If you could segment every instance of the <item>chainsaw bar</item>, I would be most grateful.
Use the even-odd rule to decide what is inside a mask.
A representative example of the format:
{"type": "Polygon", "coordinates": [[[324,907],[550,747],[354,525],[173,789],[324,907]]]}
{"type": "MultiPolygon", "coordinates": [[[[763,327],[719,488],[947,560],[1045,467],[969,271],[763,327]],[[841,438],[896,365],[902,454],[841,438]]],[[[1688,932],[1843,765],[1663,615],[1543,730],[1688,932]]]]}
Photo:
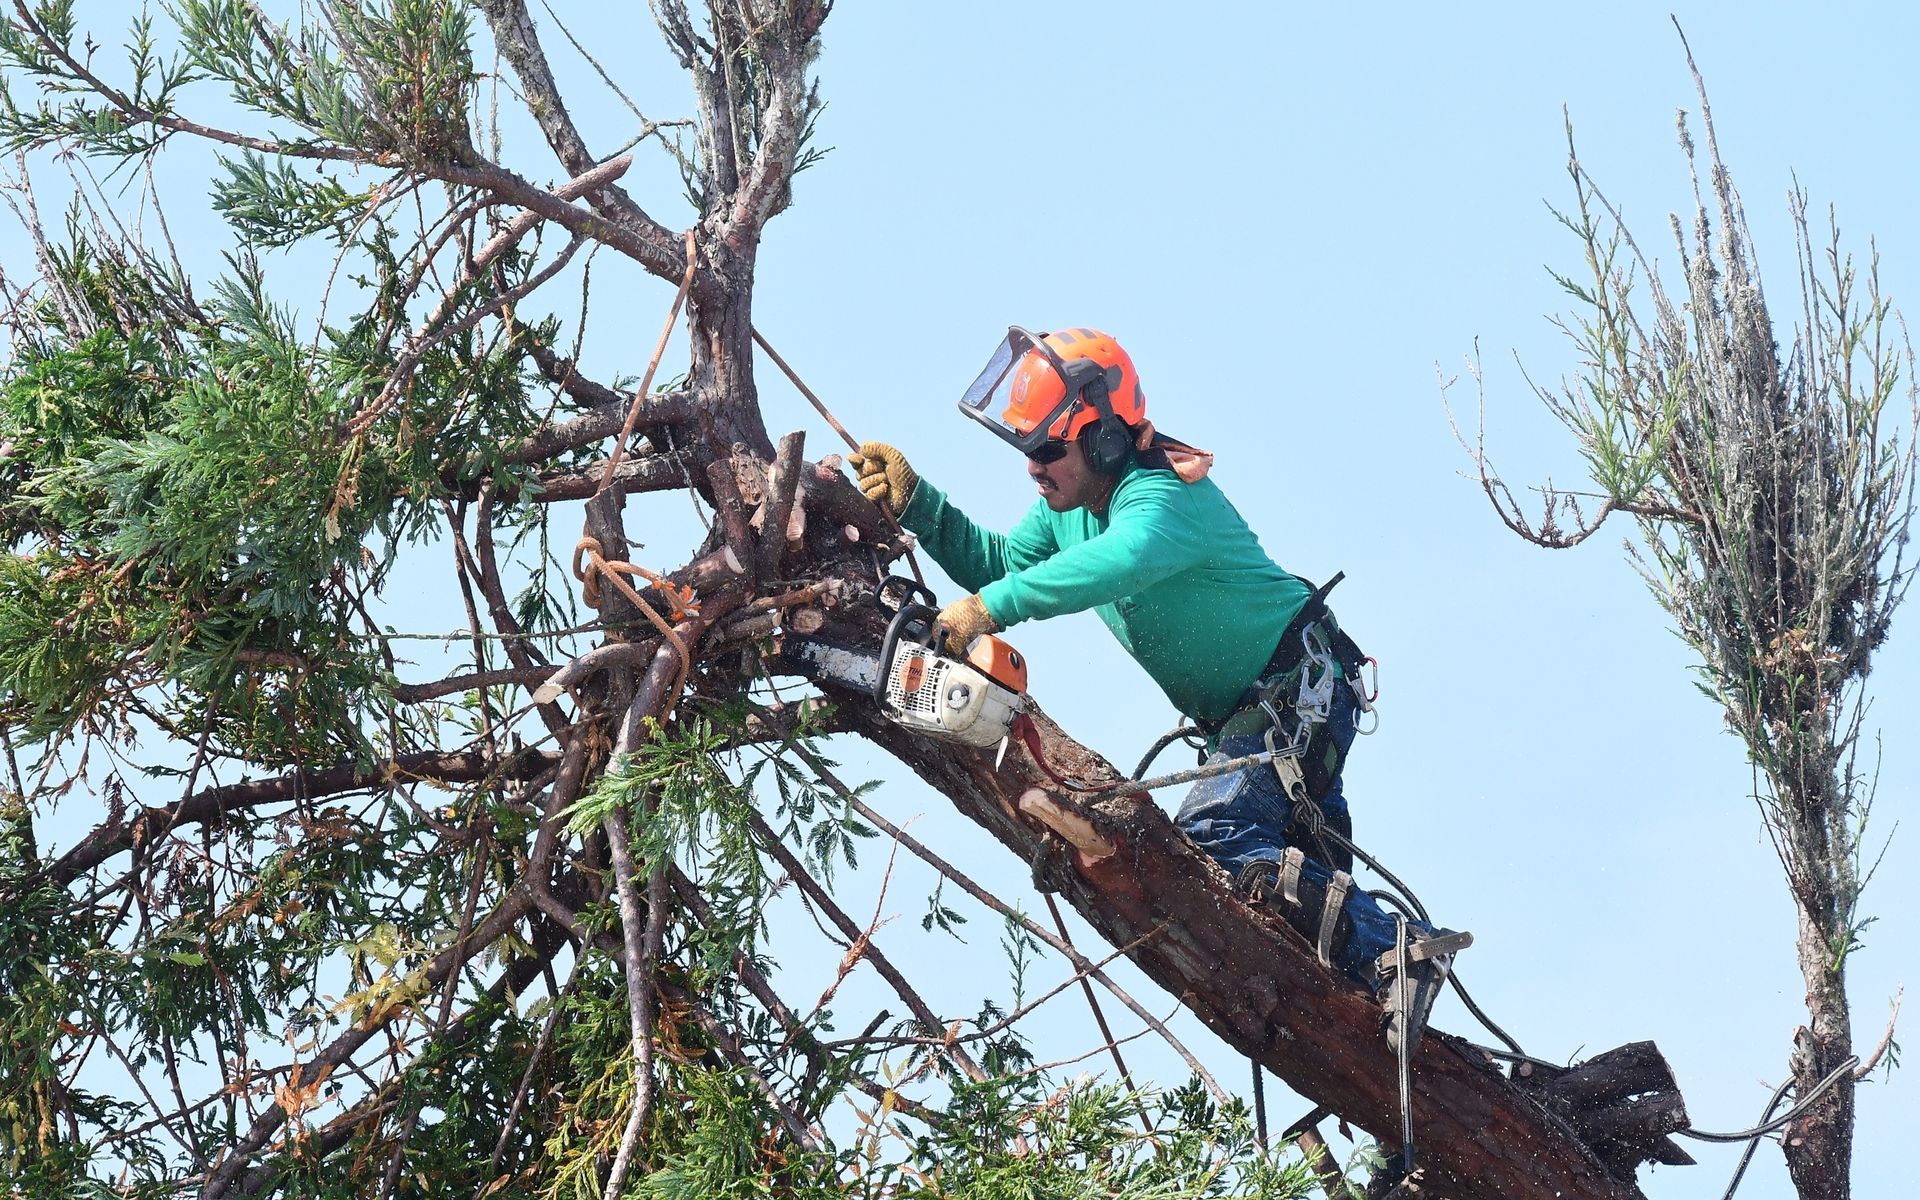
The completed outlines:
{"type": "Polygon", "coordinates": [[[871,696],[877,692],[881,676],[878,657],[873,653],[806,636],[787,634],[777,640],[775,658],[794,672],[820,681],[855,690],[871,696]]]}

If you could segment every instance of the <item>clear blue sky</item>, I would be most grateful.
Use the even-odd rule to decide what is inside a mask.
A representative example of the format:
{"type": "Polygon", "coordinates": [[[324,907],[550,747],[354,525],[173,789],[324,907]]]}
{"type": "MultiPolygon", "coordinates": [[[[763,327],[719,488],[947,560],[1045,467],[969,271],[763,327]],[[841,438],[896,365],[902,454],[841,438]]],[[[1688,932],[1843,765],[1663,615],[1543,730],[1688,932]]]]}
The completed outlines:
{"type": "MultiPolygon", "coordinates": [[[[1130,347],[1160,427],[1220,453],[1216,476],[1282,565],[1314,579],[1346,571],[1337,599],[1343,621],[1383,663],[1383,728],[1357,748],[1348,776],[1360,840],[1415,885],[1439,921],[1477,934],[1459,967],[1481,1003],[1535,1054],[1557,1060],[1651,1037],[1664,1048],[1702,1128],[1746,1127],[1781,1076],[1802,1006],[1790,907],[1737,743],[1692,684],[1689,655],[1620,553],[1625,524],[1572,552],[1540,552],[1500,528],[1447,429],[1438,387],[1479,341],[1488,367],[1488,436],[1509,480],[1581,480],[1568,440],[1529,396],[1513,360],[1556,380],[1572,356],[1545,318],[1563,307],[1546,268],[1576,266],[1576,248],[1545,207],[1568,201],[1562,109],[1569,110],[1586,160],[1646,243],[1667,247],[1666,215],[1690,200],[1672,114],[1698,106],[1668,11],[1679,16],[1707,77],[1725,157],[1745,195],[1779,315],[1795,292],[1783,197],[1796,174],[1862,257],[1877,237],[1887,292],[1920,313],[1920,231],[1914,226],[1917,23],[1908,6],[1831,4],[1383,5],[1358,16],[1279,5],[841,4],[828,24],[819,66],[828,157],[798,179],[796,206],[767,228],[755,321],[859,436],[892,440],[978,519],[1006,526],[1032,501],[1019,459],[957,416],[952,405],[1007,324],[1102,326],[1130,347]]],[[[1017,629],[1039,699],[1064,725],[1126,767],[1175,714],[1090,614],[1017,629]]],[[[1879,918],[1850,967],[1857,1041],[1871,1047],[1920,946],[1920,850],[1909,831],[1895,838],[1865,904],[1879,918]]],[[[963,946],[917,933],[930,876],[903,859],[894,874],[880,943],[932,985],[945,1012],[971,1014],[1001,971],[993,924],[977,914],[963,946]]],[[[879,804],[998,891],[1038,909],[1022,865],[895,766],[848,745],[848,775],[892,779],[879,804]]],[[[555,5],[651,118],[684,115],[689,95],[640,6],[555,5]]],[[[1882,834],[1912,809],[1920,776],[1915,740],[1920,608],[1902,614],[1872,680],[1886,751],[1876,823],[1882,834]]],[[[587,361],[602,375],[639,372],[670,289],[601,255],[587,361]]],[[[1920,1118],[1920,1089],[1902,1073],[1861,1089],[1856,1194],[1905,1195],[1902,1143],[1920,1118]]],[[[597,151],[623,142],[632,117],[590,86],[561,38],[548,39],[597,151]]],[[[1641,1175],[1650,1197],[1718,1197],[1735,1152],[1689,1142],[1702,1166],[1641,1175]]],[[[1071,993],[1034,1022],[1042,1057],[1066,1057],[1098,1040],[1071,993]]],[[[815,455],[839,448],[804,403],[764,368],[761,388],[770,429],[807,428],[815,455]]],[[[635,195],[671,227],[689,216],[668,171],[644,152],[635,195]]],[[[649,554],[677,563],[686,507],[647,509],[649,554]]],[[[1791,1195],[1777,1150],[1764,1146],[1741,1194],[1751,1200],[1791,1195]]],[[[1228,1086],[1245,1086],[1245,1066],[1189,1019],[1180,1027],[1228,1086]]],[[[885,998],[858,974],[836,1004],[853,1026],[885,998]]],[[[171,209],[182,240],[215,244],[201,205],[171,209]]],[[[1138,1073],[1177,1080],[1172,1060],[1139,1041],[1127,1049],[1138,1073]]],[[[782,915],[790,963],[818,954],[804,918],[782,915]]],[[[521,136],[515,162],[538,179],[556,173],[541,147],[521,136]]],[[[849,911],[870,911],[879,870],[849,880],[849,911]]],[[[182,154],[167,169],[191,193],[205,166],[182,154]]],[[[787,991],[804,1003],[827,979],[795,970],[787,991]]],[[[1435,1023],[1465,1033],[1470,1019],[1448,998],[1435,1023]]],[[[400,625],[447,629],[448,606],[400,625]]],[[[1134,990],[1162,1013],[1173,1003],[1142,981],[1134,990]]],[[[1307,1106],[1270,1094],[1281,1124],[1307,1106]]]]}
{"type": "MultiPolygon", "coordinates": [[[[950,407],[1004,325],[1096,324],[1133,352],[1159,426],[1220,452],[1217,477],[1281,564],[1316,579],[1347,571],[1336,601],[1344,621],[1383,662],[1384,722],[1348,768],[1360,839],[1418,888],[1439,920],[1477,933],[1459,966],[1480,1002],[1534,1053],[1555,1059],[1651,1037],[1668,1053],[1701,1128],[1745,1128],[1780,1078],[1802,1004],[1791,909],[1738,745],[1693,685],[1688,654],[1619,551],[1626,525],[1569,552],[1541,552],[1507,534],[1470,481],[1441,409],[1436,371],[1454,376],[1478,338],[1488,368],[1488,438],[1510,480],[1581,479],[1566,439],[1524,389],[1514,352],[1537,379],[1559,379],[1572,357],[1544,315],[1564,310],[1546,267],[1577,267],[1577,249],[1545,207],[1568,202],[1563,105],[1588,163],[1647,244],[1667,247],[1666,214],[1690,202],[1673,113],[1698,107],[1669,10],[1682,21],[1707,80],[1724,154],[1747,201],[1779,313],[1795,294],[1783,198],[1796,173],[1862,256],[1877,237],[1887,291],[1920,307],[1914,18],[1901,5],[1605,5],[1104,5],[842,5],[824,37],[821,137],[835,152],[800,180],[797,206],[768,229],[756,320],[859,436],[891,439],[978,518],[1007,525],[1032,501],[1018,462],[950,407]]],[[[1032,663],[1035,694],[1068,727],[1128,767],[1174,713],[1090,615],[1015,630],[1032,663]]],[[[1910,829],[1897,836],[1865,904],[1880,918],[1850,969],[1858,1041],[1877,1041],[1893,994],[1913,976],[1919,862],[1910,829]]],[[[1912,808],[1920,772],[1915,740],[1920,614],[1905,612],[1873,678],[1886,754],[1876,821],[1883,832],[1912,808]]],[[[1900,1148],[1920,1115],[1913,1078],[1861,1089],[1856,1194],[1905,1194],[1900,1148]]],[[[1028,895],[1021,865],[920,790],[884,792],[892,812],[925,814],[919,830],[1012,895],[1028,895]]],[[[1718,1197],[1735,1154],[1688,1142],[1702,1166],[1641,1173],[1654,1198],[1718,1197]]],[[[1777,1149],[1763,1146],[1742,1196],[1792,1195],[1777,1149]]],[[[767,383],[769,424],[817,428],[800,405],[767,383]]],[[[1070,995],[1055,1003],[1062,1039],[1089,1039],[1091,1023],[1070,995]]],[[[903,871],[894,880],[904,928],[918,911],[903,871]]],[[[1472,1022],[1450,997],[1435,1021],[1463,1033],[1472,1022]]],[[[1216,1048],[1215,1073],[1244,1087],[1245,1068],[1216,1048]]]]}

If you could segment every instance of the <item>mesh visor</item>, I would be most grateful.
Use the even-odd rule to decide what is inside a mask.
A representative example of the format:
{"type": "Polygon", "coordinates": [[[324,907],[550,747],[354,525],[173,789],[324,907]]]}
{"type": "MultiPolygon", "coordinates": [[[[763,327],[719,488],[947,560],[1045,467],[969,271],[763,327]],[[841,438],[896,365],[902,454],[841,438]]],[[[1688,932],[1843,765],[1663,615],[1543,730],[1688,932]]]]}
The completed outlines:
{"type": "Polygon", "coordinates": [[[1077,399],[1078,389],[1066,386],[1067,372],[1056,351],[1044,342],[1044,334],[1037,335],[1019,327],[1011,327],[959,404],[961,411],[1025,454],[1049,440],[1049,431],[1077,399]],[[1039,412],[1027,392],[1036,386],[1036,373],[1045,374],[1038,361],[1029,362],[1026,371],[1019,368],[1030,353],[1038,354],[1053,374],[1053,386],[1058,387],[1058,400],[1039,412]],[[1022,385],[1020,395],[1015,395],[1016,382],[1022,385]]]}

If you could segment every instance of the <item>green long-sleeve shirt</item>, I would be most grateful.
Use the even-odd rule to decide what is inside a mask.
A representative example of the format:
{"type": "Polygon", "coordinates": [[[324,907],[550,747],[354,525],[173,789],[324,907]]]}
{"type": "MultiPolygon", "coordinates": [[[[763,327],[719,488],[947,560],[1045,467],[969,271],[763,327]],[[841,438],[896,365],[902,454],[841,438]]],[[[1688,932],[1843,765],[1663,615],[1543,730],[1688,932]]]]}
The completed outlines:
{"type": "Polygon", "coordinates": [[[1079,509],[1057,514],[1039,500],[1008,534],[982,529],[922,478],[900,520],[957,583],[980,594],[989,613],[1001,627],[1092,608],[1183,714],[1202,719],[1223,718],[1264,667],[1286,626],[1311,594],[1307,585],[1272,562],[1240,515],[1212,480],[1184,483],[1171,471],[1128,464],[1101,514],[1079,509]]]}

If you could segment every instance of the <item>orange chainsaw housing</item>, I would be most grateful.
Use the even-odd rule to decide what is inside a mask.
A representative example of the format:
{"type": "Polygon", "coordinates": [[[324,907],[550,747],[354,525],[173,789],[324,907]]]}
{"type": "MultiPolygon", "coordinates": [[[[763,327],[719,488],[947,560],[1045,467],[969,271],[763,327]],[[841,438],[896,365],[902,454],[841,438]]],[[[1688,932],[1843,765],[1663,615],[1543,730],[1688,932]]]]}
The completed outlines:
{"type": "Polygon", "coordinates": [[[1027,666],[1023,655],[1011,645],[991,634],[978,637],[968,649],[966,662],[995,682],[1019,694],[1024,694],[1027,688],[1027,666]]]}

